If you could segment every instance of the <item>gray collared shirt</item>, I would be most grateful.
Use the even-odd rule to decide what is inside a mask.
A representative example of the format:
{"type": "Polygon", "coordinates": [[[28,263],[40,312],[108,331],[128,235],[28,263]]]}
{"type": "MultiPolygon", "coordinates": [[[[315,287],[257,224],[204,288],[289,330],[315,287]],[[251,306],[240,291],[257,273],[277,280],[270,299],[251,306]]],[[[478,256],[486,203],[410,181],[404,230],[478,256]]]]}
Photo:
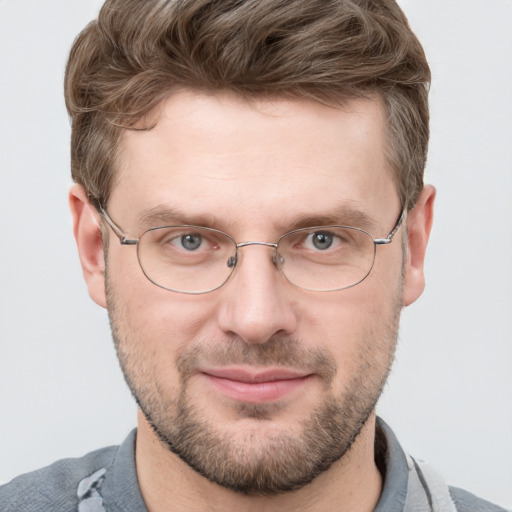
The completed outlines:
{"type": "MultiPolygon", "coordinates": [[[[148,512],[143,500],[136,475],[135,456],[136,430],[133,430],[120,446],[104,448],[90,453],[81,458],[60,460],[45,468],[18,477],[0,488],[0,512],[100,512],[148,512]]],[[[507,512],[501,508],[460,489],[448,488],[439,478],[430,476],[430,469],[406,455],[389,427],[380,418],[378,422],[379,448],[380,467],[383,474],[384,485],[375,512],[418,512],[422,511],[459,512],[507,512]]]]}

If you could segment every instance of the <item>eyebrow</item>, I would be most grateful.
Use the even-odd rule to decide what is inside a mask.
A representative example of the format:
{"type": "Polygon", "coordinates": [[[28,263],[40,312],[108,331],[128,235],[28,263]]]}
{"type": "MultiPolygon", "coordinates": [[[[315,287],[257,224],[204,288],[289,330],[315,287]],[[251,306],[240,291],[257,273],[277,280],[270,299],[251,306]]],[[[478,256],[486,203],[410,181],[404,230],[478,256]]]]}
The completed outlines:
{"type": "Polygon", "coordinates": [[[341,225],[359,228],[369,230],[377,226],[376,220],[372,219],[372,217],[363,210],[353,207],[343,205],[321,214],[312,215],[307,212],[295,214],[293,217],[285,218],[282,222],[289,226],[287,229],[291,230],[315,226],[341,225]]]}
{"type": "Polygon", "coordinates": [[[219,223],[213,214],[188,214],[176,207],[166,204],[162,204],[143,211],[139,217],[143,229],[154,227],[174,225],[191,225],[209,227],[213,227],[219,223]]]}
{"type": "MultiPolygon", "coordinates": [[[[376,220],[363,210],[354,206],[344,205],[322,213],[312,214],[308,212],[299,212],[290,216],[286,215],[278,220],[275,224],[276,231],[287,232],[298,229],[316,226],[342,225],[360,228],[369,231],[376,228],[377,224],[376,220]]],[[[143,211],[139,217],[141,226],[143,230],[154,227],[174,225],[192,225],[224,230],[229,228],[212,213],[188,214],[176,207],[168,204],[162,204],[143,211]]],[[[233,219],[229,219],[230,224],[233,219]]]]}

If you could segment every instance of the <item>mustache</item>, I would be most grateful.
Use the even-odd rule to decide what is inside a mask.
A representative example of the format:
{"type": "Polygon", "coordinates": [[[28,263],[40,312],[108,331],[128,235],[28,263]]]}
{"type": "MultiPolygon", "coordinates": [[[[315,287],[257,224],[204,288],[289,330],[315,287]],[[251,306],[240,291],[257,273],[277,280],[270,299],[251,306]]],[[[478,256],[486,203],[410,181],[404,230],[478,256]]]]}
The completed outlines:
{"type": "Polygon", "coordinates": [[[275,366],[294,369],[317,375],[328,385],[337,373],[337,365],[333,357],[327,350],[316,347],[312,348],[304,346],[299,340],[285,335],[275,335],[263,344],[254,344],[248,343],[237,337],[232,337],[222,341],[213,343],[200,342],[186,349],[177,359],[177,368],[182,380],[186,381],[197,369],[201,363],[217,366],[243,365],[266,366],[275,366]]]}

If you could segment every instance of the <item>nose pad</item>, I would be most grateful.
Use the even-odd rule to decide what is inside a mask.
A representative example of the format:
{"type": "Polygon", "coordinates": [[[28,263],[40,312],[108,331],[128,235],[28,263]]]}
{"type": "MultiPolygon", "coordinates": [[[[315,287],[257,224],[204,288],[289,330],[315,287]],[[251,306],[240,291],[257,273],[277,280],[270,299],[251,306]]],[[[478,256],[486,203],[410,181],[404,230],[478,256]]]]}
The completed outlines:
{"type": "Polygon", "coordinates": [[[227,263],[227,267],[230,268],[234,268],[236,265],[238,261],[238,256],[239,255],[235,254],[228,259],[227,263]]]}
{"type": "Polygon", "coordinates": [[[272,259],[273,263],[279,271],[282,267],[284,265],[285,261],[281,254],[279,253],[277,247],[274,251],[272,259]]]}

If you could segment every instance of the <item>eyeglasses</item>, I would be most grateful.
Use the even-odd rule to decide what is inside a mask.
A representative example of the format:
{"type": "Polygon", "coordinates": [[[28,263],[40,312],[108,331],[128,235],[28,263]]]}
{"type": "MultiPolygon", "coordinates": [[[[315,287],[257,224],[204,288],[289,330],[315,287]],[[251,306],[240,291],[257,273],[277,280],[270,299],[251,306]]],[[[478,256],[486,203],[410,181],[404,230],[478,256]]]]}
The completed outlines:
{"type": "Polygon", "coordinates": [[[229,235],[216,229],[191,225],[164,226],[147,229],[136,239],[129,238],[101,207],[102,216],[123,245],[137,245],[138,260],[144,274],[153,284],[170,291],[189,294],[201,294],[211,292],[225,284],[234,271],[240,259],[239,249],[253,245],[265,246],[273,249],[273,263],[291,284],[303,289],[313,291],[336,291],[352,287],[363,281],[370,273],[374,264],[377,245],[389,245],[407,214],[404,207],[391,232],[384,238],[375,239],[366,231],[352,226],[317,226],[293,230],[281,236],[276,243],[253,241],[238,243],[229,235]]]}

